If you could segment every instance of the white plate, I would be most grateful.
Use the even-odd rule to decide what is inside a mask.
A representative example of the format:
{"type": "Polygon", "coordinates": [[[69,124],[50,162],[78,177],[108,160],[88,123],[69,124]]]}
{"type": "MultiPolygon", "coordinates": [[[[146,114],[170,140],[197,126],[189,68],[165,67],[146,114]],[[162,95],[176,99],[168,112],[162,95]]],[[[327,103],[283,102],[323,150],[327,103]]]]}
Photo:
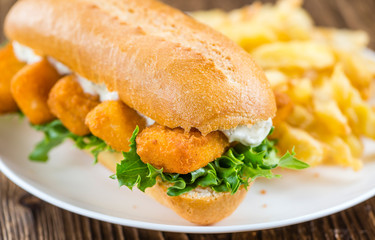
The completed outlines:
{"type": "Polygon", "coordinates": [[[27,157],[36,142],[41,139],[42,135],[29,127],[26,121],[20,121],[15,117],[0,117],[0,170],[10,179],[25,190],[42,199],[61,208],[89,217],[113,223],[134,227],[165,231],[200,233],[218,233],[257,230],[284,226],[314,219],[334,213],[350,207],[363,201],[375,195],[375,142],[366,141],[365,167],[359,172],[355,172],[350,169],[331,167],[312,168],[304,171],[282,171],[283,177],[279,179],[268,180],[262,179],[257,180],[240,206],[233,215],[213,226],[196,226],[182,219],[171,210],[157,203],[138,190],[131,191],[124,187],[119,189],[116,181],[108,177],[112,174],[100,165],[92,165],[93,159],[81,151],[75,148],[70,141],[52,151],[49,163],[40,163],[30,162],[27,157]]]}

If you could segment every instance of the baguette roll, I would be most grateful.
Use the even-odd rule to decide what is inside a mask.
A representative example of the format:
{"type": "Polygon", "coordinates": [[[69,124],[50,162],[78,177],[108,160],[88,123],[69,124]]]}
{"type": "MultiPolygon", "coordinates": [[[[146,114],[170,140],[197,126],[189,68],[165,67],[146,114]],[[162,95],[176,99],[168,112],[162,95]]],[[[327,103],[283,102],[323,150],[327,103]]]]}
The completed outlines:
{"type": "MultiPolygon", "coordinates": [[[[99,162],[116,173],[116,164],[125,157],[119,152],[128,150],[128,136],[137,124],[142,129],[146,122],[138,114],[156,121],[157,125],[168,130],[169,135],[160,131],[167,140],[163,142],[161,136],[151,140],[152,134],[148,135],[140,133],[137,140],[146,142],[148,149],[144,150],[139,142],[138,157],[145,153],[142,161],[152,164],[160,160],[159,168],[165,168],[165,172],[187,174],[205,166],[219,157],[230,146],[231,142],[242,142],[246,137],[246,146],[258,146],[269,133],[276,110],[275,99],[269,83],[260,67],[256,65],[249,54],[226,37],[178,10],[153,0],[23,0],[17,2],[7,16],[4,27],[7,38],[21,48],[25,46],[28,52],[37,54],[36,59],[41,57],[53,60],[55,68],[62,67],[63,72],[75,75],[82,88],[83,92],[87,93],[86,85],[99,84],[113,99],[103,98],[100,94],[100,100],[121,100],[103,102],[87,114],[84,120],[90,132],[118,152],[101,152],[98,157],[99,162]],[[210,145],[210,135],[219,135],[219,143],[210,145]],[[170,156],[172,168],[168,172],[165,156],[170,156]],[[199,132],[198,136],[180,134],[199,132]],[[157,160],[154,152],[162,152],[157,160]],[[208,152],[207,158],[202,158],[203,152],[208,152]],[[127,135],[118,129],[126,129],[127,135]],[[119,104],[125,111],[119,111],[119,104]],[[190,139],[191,136],[203,139],[190,139]],[[190,163],[193,167],[186,170],[190,163]],[[179,135],[171,134],[175,130],[179,135]],[[221,151],[214,151],[214,146],[221,151]]],[[[144,190],[159,202],[169,207],[181,216],[191,222],[202,225],[212,224],[230,215],[238,206],[246,195],[246,189],[238,184],[234,195],[229,192],[216,192],[210,187],[199,187],[177,196],[169,196],[166,191],[172,184],[158,179],[156,184],[144,190]]]]}
{"type": "Polygon", "coordinates": [[[105,83],[109,91],[117,91],[122,101],[132,108],[161,124],[171,128],[182,127],[186,132],[195,127],[205,135],[212,131],[232,129],[240,125],[251,125],[259,121],[274,117],[276,109],[273,93],[263,72],[245,51],[221,34],[198,22],[180,11],[153,0],[136,1],[132,0],[117,1],[113,0],[24,0],[16,3],[6,18],[5,31],[7,37],[33,49],[39,54],[53,57],[67,66],[79,75],[96,83],[105,83]]]}

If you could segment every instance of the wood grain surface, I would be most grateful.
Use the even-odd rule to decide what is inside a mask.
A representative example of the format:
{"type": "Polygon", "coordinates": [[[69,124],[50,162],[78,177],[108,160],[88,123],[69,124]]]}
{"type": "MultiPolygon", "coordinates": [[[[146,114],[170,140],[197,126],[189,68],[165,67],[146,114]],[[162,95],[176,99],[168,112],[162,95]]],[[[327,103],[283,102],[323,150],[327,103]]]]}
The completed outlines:
{"type": "MultiPolygon", "coordinates": [[[[375,239],[375,198],[342,212],[320,219],[296,225],[280,228],[260,231],[222,234],[195,234],[173,233],[146,230],[120,226],[87,218],[61,209],[51,205],[29,194],[8,180],[4,175],[0,172],[0,239],[114,239],[180,239],[184,240],[229,239],[237,240],[246,239],[375,239]]],[[[304,6],[311,14],[318,25],[365,30],[370,34],[371,38],[370,48],[375,49],[375,0],[306,0],[304,6]]],[[[214,7],[229,9],[240,7],[251,2],[247,0],[165,0],[165,2],[185,10],[207,9],[214,7]]],[[[14,0],[0,0],[0,31],[2,32],[3,18],[14,0]]],[[[0,35],[0,40],[4,40],[4,36],[0,35]]]]}

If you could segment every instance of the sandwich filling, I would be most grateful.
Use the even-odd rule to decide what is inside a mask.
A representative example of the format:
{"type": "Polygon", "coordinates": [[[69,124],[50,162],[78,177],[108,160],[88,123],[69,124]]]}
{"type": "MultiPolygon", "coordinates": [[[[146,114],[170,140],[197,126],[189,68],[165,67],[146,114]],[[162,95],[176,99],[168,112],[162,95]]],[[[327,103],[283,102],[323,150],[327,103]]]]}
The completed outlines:
{"type": "MultiPolygon", "coordinates": [[[[222,131],[228,138],[229,142],[239,142],[247,146],[256,146],[260,145],[265,138],[266,138],[272,127],[272,118],[264,121],[260,121],[254,124],[249,126],[245,125],[241,125],[231,129],[222,131]]],[[[76,73],[74,73],[77,77],[79,83],[82,88],[86,93],[94,95],[99,95],[100,101],[113,100],[119,100],[119,94],[115,91],[109,91],[104,83],[100,84],[93,83],[93,82],[86,79],[76,73]]],[[[42,60],[42,57],[38,56],[32,49],[26,46],[22,45],[15,41],[12,42],[15,56],[17,57],[19,61],[31,64],[42,60]]],[[[65,65],[55,59],[51,57],[47,57],[49,63],[57,70],[59,74],[64,75],[73,74],[73,72],[65,65]]],[[[153,125],[155,122],[154,120],[140,113],[139,114],[146,119],[147,126],[153,125]]]]}
{"type": "MultiPolygon", "coordinates": [[[[30,118],[30,112],[24,112],[35,129],[44,132],[45,137],[35,148],[30,156],[30,160],[41,161],[47,161],[49,151],[67,139],[72,139],[78,148],[90,151],[97,161],[99,154],[104,151],[119,152],[123,154],[123,160],[117,164],[116,172],[112,177],[118,180],[120,186],[124,185],[130,188],[136,187],[143,191],[156,184],[157,178],[169,184],[167,194],[171,196],[177,196],[198,188],[210,188],[216,192],[230,192],[234,195],[241,186],[247,188],[250,182],[259,177],[275,177],[271,170],[277,167],[300,169],[308,167],[308,165],[296,159],[293,152],[288,152],[282,157],[278,157],[275,142],[267,139],[268,135],[272,133],[272,120],[260,121],[250,126],[239,126],[232,129],[212,132],[204,136],[198,131],[193,130],[186,134],[181,128],[172,129],[158,124],[153,120],[133,110],[119,100],[118,92],[108,90],[105,84],[96,84],[71,71],[68,67],[50,56],[43,58],[35,54],[33,50],[16,42],[12,42],[13,50],[18,60],[28,64],[17,77],[12,83],[12,90],[17,103],[22,104],[22,92],[17,89],[22,88],[39,69],[48,69],[41,76],[37,76],[36,80],[45,80],[52,79],[47,94],[48,107],[40,107],[41,111],[47,111],[50,116],[30,118]]],[[[23,108],[19,105],[22,111],[40,112],[31,107],[23,108]]]]}

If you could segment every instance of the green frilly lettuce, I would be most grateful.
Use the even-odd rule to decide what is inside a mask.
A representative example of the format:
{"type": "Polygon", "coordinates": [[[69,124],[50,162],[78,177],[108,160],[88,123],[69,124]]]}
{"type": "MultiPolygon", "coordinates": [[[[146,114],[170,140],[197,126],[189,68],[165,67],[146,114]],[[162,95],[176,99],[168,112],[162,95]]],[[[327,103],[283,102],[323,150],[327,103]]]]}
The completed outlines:
{"type": "Polygon", "coordinates": [[[179,174],[163,173],[163,169],[157,169],[150,164],[146,164],[142,162],[136,150],[136,137],[139,131],[138,126],[134,131],[130,141],[130,151],[122,153],[124,158],[117,166],[116,173],[111,177],[118,180],[120,186],[126,186],[131,189],[135,186],[144,192],[146,188],[152,187],[156,182],[157,177],[160,177],[162,181],[171,183],[173,185],[167,189],[168,196],[177,196],[190,191],[198,186],[203,187],[209,187],[217,192],[230,192],[233,194],[237,192],[242,184],[246,189],[250,182],[259,177],[273,178],[279,176],[273,174],[271,170],[277,167],[282,167],[292,169],[303,169],[308,167],[309,165],[299,160],[294,157],[295,153],[287,153],[281,158],[277,156],[277,151],[275,147],[275,141],[271,141],[266,138],[258,147],[251,147],[238,144],[226,151],[223,155],[204,167],[187,174],[179,174]]]}
{"type": "Polygon", "coordinates": [[[69,138],[73,140],[78,148],[81,149],[90,151],[93,155],[95,159],[95,163],[97,162],[97,158],[99,153],[103,151],[113,151],[104,141],[97,137],[91,134],[84,136],[79,136],[72,133],[64,126],[60,120],[55,120],[51,122],[43,125],[32,125],[33,128],[44,133],[44,139],[36,145],[34,149],[29,156],[29,159],[33,161],[46,162],[48,159],[48,155],[51,150],[55,147],[59,145],[69,138]]]}
{"type": "MultiPolygon", "coordinates": [[[[142,191],[155,185],[158,177],[163,181],[171,184],[167,191],[168,196],[177,196],[190,191],[198,187],[209,187],[217,192],[225,192],[236,193],[241,186],[247,188],[251,181],[259,177],[273,178],[279,176],[274,174],[270,171],[277,167],[282,167],[292,169],[300,169],[307,168],[309,165],[299,160],[294,157],[295,153],[291,153],[287,152],[284,156],[278,157],[274,142],[266,138],[258,147],[251,147],[240,144],[235,145],[226,151],[223,155],[207,165],[188,174],[164,173],[162,169],[158,169],[149,164],[143,163],[137,153],[136,142],[136,138],[139,131],[138,126],[134,131],[130,140],[130,151],[122,153],[124,158],[117,166],[115,174],[110,177],[118,180],[120,186],[126,186],[130,188],[137,187],[142,191]]],[[[98,155],[101,151],[113,151],[104,141],[93,135],[79,136],[72,133],[64,127],[60,120],[56,120],[44,125],[32,125],[35,129],[44,133],[44,139],[36,145],[29,158],[34,161],[46,162],[48,159],[48,155],[51,150],[62,143],[68,138],[73,140],[78,148],[88,150],[94,155],[96,164],[98,155]]]]}

